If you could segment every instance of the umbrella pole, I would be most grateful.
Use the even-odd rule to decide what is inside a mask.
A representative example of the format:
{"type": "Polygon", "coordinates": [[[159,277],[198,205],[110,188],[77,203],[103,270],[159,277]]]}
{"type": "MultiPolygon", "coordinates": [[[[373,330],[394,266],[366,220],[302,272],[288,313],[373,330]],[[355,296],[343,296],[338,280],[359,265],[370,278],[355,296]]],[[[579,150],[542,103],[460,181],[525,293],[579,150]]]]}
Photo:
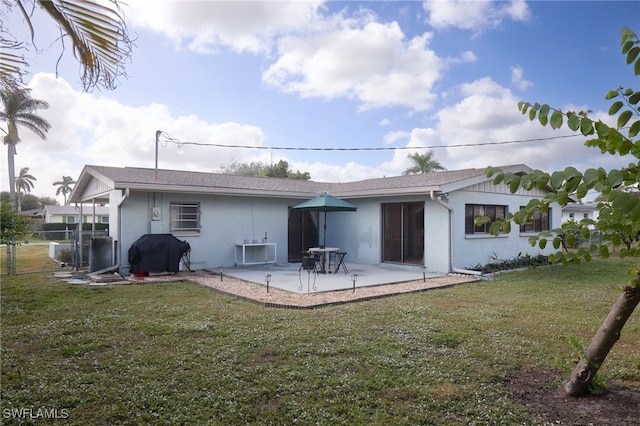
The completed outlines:
{"type": "Polygon", "coordinates": [[[326,248],[326,239],[327,221],[327,212],[325,209],[324,214],[324,231],[323,244],[323,248],[326,248]]]}

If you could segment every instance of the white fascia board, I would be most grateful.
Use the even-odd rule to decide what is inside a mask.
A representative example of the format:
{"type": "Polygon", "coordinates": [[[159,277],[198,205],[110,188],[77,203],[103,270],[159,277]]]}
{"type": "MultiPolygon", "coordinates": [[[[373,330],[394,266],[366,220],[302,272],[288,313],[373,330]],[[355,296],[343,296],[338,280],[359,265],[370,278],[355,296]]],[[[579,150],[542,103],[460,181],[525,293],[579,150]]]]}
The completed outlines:
{"type": "Polygon", "coordinates": [[[139,184],[140,183],[132,184],[120,183],[116,185],[116,189],[123,189],[127,188],[131,191],[153,192],[191,194],[216,195],[247,196],[271,198],[294,198],[305,199],[317,196],[311,193],[307,194],[298,192],[261,190],[251,189],[208,187],[180,186],[173,185],[139,184]]]}
{"type": "Polygon", "coordinates": [[[441,190],[440,186],[422,186],[418,187],[414,187],[394,188],[373,190],[351,191],[339,191],[331,195],[341,198],[357,199],[378,197],[385,196],[412,195],[421,195],[428,194],[432,192],[440,192],[441,190]]]}
{"type": "MultiPolygon", "coordinates": [[[[442,186],[442,193],[448,193],[487,181],[494,179],[492,178],[487,178],[483,173],[483,175],[443,185],[442,186]]],[[[521,164],[507,167],[497,167],[495,168],[503,171],[501,172],[507,173],[509,172],[517,174],[527,174],[532,172],[534,170],[525,165],[521,164]]]]}

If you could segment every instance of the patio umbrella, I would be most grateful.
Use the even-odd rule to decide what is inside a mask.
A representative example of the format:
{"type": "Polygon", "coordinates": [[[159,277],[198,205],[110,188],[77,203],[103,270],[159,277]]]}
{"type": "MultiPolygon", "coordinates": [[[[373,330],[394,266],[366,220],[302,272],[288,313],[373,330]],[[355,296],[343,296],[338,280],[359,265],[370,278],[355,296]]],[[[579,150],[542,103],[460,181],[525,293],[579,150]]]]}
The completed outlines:
{"type": "Polygon", "coordinates": [[[326,245],[326,233],[327,223],[326,212],[344,211],[356,211],[357,207],[350,203],[332,196],[325,192],[325,193],[317,197],[294,206],[292,209],[300,210],[324,212],[324,228],[323,245],[326,245]]]}

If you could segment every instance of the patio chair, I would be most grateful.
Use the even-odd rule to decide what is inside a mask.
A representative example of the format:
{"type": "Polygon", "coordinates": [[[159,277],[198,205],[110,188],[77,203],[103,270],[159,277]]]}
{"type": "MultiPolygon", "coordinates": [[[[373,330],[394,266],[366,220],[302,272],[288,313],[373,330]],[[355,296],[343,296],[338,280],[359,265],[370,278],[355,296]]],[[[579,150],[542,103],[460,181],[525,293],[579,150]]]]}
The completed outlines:
{"type": "Polygon", "coordinates": [[[345,274],[349,274],[349,272],[344,261],[344,259],[347,254],[347,252],[337,252],[336,255],[336,270],[335,268],[336,273],[342,268],[345,274]]]}
{"type": "Polygon", "coordinates": [[[305,270],[311,272],[318,273],[320,266],[320,261],[318,256],[307,254],[303,256],[301,265],[299,271],[305,270]]]}
{"type": "Polygon", "coordinates": [[[317,275],[320,271],[320,257],[314,253],[313,255],[307,254],[303,256],[301,265],[299,269],[299,277],[300,285],[298,289],[301,291],[303,286],[302,281],[302,271],[305,270],[309,276],[307,282],[309,290],[310,278],[311,273],[315,274],[314,275],[313,282],[313,289],[316,290],[315,282],[317,275]]]}

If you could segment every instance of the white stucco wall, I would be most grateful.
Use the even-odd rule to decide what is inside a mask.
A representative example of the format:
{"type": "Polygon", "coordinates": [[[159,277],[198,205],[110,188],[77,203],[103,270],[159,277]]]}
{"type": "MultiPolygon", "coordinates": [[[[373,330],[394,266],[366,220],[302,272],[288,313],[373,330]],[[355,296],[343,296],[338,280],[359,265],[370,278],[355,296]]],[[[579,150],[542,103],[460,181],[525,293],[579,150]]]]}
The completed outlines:
{"type": "MultiPolygon", "coordinates": [[[[530,246],[527,235],[521,235],[518,226],[513,225],[510,235],[500,236],[465,236],[464,218],[465,204],[485,204],[508,205],[508,211],[515,212],[528,203],[530,197],[522,194],[493,193],[473,191],[454,191],[444,200],[453,210],[453,222],[450,227],[448,210],[425,194],[423,196],[346,199],[358,207],[358,212],[331,212],[327,214],[327,244],[348,252],[348,262],[375,265],[381,263],[382,225],[382,203],[425,202],[425,262],[427,271],[445,273],[451,271],[450,255],[455,269],[465,269],[490,262],[495,259],[506,259],[527,253],[534,255],[552,252],[551,244],[545,252],[530,246]]],[[[275,199],[256,197],[218,196],[195,194],[178,195],[165,193],[151,194],[132,191],[122,205],[120,222],[112,220],[110,224],[110,235],[119,240],[121,273],[129,274],[128,251],[135,240],[146,233],[169,233],[169,207],[171,202],[199,202],[201,211],[201,234],[197,236],[175,235],[179,239],[188,241],[191,247],[191,261],[194,269],[229,267],[235,265],[235,244],[246,239],[262,239],[267,232],[268,242],[277,244],[277,264],[285,264],[288,260],[288,208],[301,202],[294,199],[275,199]],[[154,205],[160,209],[160,221],[152,221],[151,212],[154,205]]],[[[120,191],[114,191],[110,199],[111,217],[117,217],[117,202],[120,198],[120,191]]],[[[552,206],[551,227],[560,226],[561,208],[552,206]]],[[[320,214],[319,241],[322,242],[324,214],[320,214]]]]}
{"type": "MultiPolygon", "coordinates": [[[[548,254],[554,251],[550,243],[544,251],[531,246],[528,239],[532,234],[521,234],[518,225],[512,223],[511,232],[507,235],[496,236],[486,235],[465,235],[465,227],[464,218],[465,204],[506,205],[508,212],[516,212],[530,200],[530,196],[466,191],[457,191],[449,195],[449,204],[454,210],[454,222],[453,226],[454,242],[453,266],[462,269],[472,268],[477,265],[483,265],[493,261],[510,259],[522,254],[529,254],[534,256],[540,254],[548,254]]],[[[560,226],[561,221],[561,208],[557,205],[553,205],[551,209],[550,227],[560,226]]]]}
{"type": "MultiPolygon", "coordinates": [[[[327,213],[327,246],[339,247],[342,251],[346,251],[348,262],[373,265],[380,263],[381,251],[381,208],[379,199],[364,199],[358,200],[346,199],[359,209],[355,212],[333,212],[327,213]]],[[[322,222],[321,225],[321,236],[320,241],[322,241],[322,222]]],[[[321,214],[321,221],[325,214],[321,214]]]]}
{"type": "Polygon", "coordinates": [[[425,266],[428,272],[446,273],[450,272],[450,262],[449,260],[451,253],[450,223],[449,210],[436,202],[430,200],[425,203],[425,266]]]}
{"type": "MultiPolygon", "coordinates": [[[[425,201],[425,229],[424,260],[427,271],[439,273],[451,272],[452,268],[465,269],[488,263],[497,259],[503,260],[513,258],[520,254],[548,254],[554,251],[550,244],[545,251],[530,245],[528,239],[531,234],[521,234],[517,225],[513,224],[511,234],[498,237],[487,235],[466,236],[464,222],[465,204],[484,204],[507,205],[508,211],[515,212],[528,203],[530,196],[525,194],[495,193],[468,191],[456,191],[443,200],[452,210],[453,230],[451,231],[449,211],[446,207],[431,200],[428,194],[421,196],[375,198],[359,200],[347,200],[359,207],[357,212],[328,213],[327,245],[340,247],[343,251],[347,251],[350,262],[366,264],[381,264],[382,222],[382,203],[416,202],[425,201]]],[[[561,220],[561,209],[555,204],[551,211],[551,227],[559,225],[561,220]]]]}
{"type": "Polygon", "coordinates": [[[129,274],[128,251],[132,244],[141,236],[148,233],[170,233],[169,211],[171,202],[199,202],[201,213],[201,232],[199,236],[193,236],[174,234],[177,238],[187,241],[191,247],[191,263],[195,269],[227,267],[233,266],[235,262],[235,244],[246,239],[263,239],[266,232],[268,242],[277,244],[277,263],[287,263],[287,208],[298,201],[252,197],[206,196],[195,194],[178,195],[161,193],[151,194],[132,192],[123,205],[121,243],[122,262],[121,272],[129,274]],[[151,221],[151,215],[153,205],[160,209],[160,221],[151,221]]]}

